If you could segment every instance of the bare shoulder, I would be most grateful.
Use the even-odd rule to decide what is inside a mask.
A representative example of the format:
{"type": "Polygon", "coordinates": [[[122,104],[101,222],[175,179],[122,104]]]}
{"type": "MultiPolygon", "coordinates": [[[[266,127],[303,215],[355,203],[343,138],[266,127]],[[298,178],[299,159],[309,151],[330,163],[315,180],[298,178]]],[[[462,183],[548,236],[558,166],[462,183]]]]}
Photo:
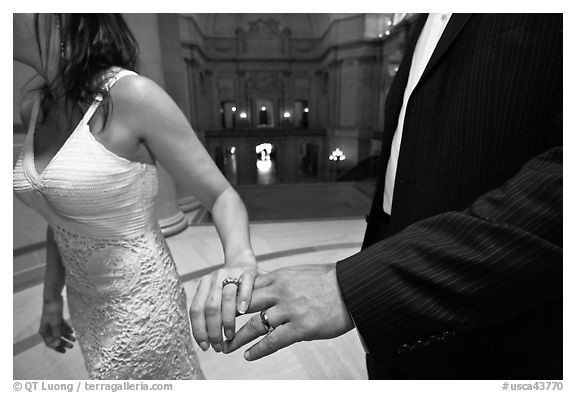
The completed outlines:
{"type": "Polygon", "coordinates": [[[114,102],[118,102],[121,106],[131,107],[135,110],[144,106],[144,109],[148,109],[152,106],[160,104],[167,100],[171,100],[167,93],[154,81],[146,77],[139,75],[128,75],[119,80],[110,91],[111,96],[114,102]]]}
{"type": "Polygon", "coordinates": [[[166,124],[178,122],[182,127],[188,127],[186,119],[176,104],[166,91],[154,81],[146,77],[138,75],[130,75],[122,78],[111,88],[110,93],[114,108],[114,117],[120,121],[126,128],[136,132],[137,136],[141,138],[147,138],[153,135],[157,135],[158,129],[167,130],[166,124]]]}

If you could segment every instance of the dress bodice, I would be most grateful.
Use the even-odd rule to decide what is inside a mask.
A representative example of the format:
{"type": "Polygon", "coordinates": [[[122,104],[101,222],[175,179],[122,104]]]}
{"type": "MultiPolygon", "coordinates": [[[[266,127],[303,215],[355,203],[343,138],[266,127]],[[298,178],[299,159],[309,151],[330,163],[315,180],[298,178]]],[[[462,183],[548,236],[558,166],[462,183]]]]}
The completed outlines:
{"type": "MultiPolygon", "coordinates": [[[[79,234],[101,238],[127,238],[136,236],[155,225],[154,210],[154,202],[158,187],[156,169],[154,165],[130,161],[111,152],[94,137],[90,131],[89,120],[101,101],[99,96],[95,101],[67,140],[41,173],[37,173],[34,158],[34,138],[39,102],[35,102],[24,147],[15,166],[13,174],[13,187],[16,194],[24,203],[40,213],[52,225],[57,225],[79,234]]],[[[131,71],[122,71],[108,84],[109,88],[123,76],[131,74],[131,71]]]]}

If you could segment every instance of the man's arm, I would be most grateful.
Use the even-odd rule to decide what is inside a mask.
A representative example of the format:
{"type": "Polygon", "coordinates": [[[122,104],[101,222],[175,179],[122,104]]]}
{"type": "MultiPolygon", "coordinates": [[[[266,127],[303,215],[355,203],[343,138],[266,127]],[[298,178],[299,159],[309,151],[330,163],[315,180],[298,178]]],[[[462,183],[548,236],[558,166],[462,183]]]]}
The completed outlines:
{"type": "MultiPolygon", "coordinates": [[[[251,361],[299,341],[331,338],[350,330],[352,325],[348,317],[347,307],[370,352],[386,356],[392,355],[400,345],[422,336],[486,325],[511,317],[517,313],[561,296],[562,290],[562,147],[550,150],[527,163],[517,175],[503,186],[481,197],[464,212],[451,212],[423,220],[337,264],[333,275],[334,264],[321,270],[318,266],[304,266],[282,269],[257,277],[249,311],[266,310],[271,325],[277,328],[251,348],[246,356],[251,361]]],[[[257,315],[239,330],[233,340],[225,345],[225,352],[231,352],[267,332],[257,315]]]]}
{"type": "Polygon", "coordinates": [[[338,281],[344,300],[369,351],[384,357],[392,355],[403,345],[447,331],[454,331],[487,325],[509,318],[524,310],[547,302],[562,295],[562,147],[548,151],[527,163],[518,174],[503,186],[482,196],[463,212],[449,212],[416,223],[396,235],[379,242],[337,264],[338,281]]]}

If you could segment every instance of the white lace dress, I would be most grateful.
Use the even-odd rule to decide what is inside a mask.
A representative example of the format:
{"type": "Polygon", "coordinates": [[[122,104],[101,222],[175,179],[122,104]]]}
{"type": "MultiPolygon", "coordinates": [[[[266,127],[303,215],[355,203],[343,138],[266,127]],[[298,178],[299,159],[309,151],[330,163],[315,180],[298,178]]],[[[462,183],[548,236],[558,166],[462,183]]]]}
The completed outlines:
{"type": "MultiPolygon", "coordinates": [[[[34,107],[26,141],[13,172],[13,185],[16,195],[26,204],[43,215],[53,229],[64,267],[67,296],[72,325],[78,340],[91,378],[98,379],[199,379],[203,378],[193,347],[184,291],[173,260],[154,217],[154,203],[158,188],[156,166],[129,161],[112,153],[96,140],[90,131],[88,123],[100,101],[97,99],[68,139],[42,173],[37,173],[34,161],[33,142],[38,103],[34,107]]],[[[109,89],[116,80],[132,72],[123,70],[108,83],[109,89]]]]}

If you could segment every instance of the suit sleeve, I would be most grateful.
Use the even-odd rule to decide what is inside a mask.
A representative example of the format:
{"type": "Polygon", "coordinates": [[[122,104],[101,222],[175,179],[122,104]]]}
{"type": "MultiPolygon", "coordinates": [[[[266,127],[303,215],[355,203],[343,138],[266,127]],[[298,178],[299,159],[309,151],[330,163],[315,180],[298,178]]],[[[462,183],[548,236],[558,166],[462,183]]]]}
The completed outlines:
{"type": "Polygon", "coordinates": [[[404,344],[418,338],[448,331],[454,332],[498,323],[520,312],[562,297],[562,147],[557,147],[529,161],[516,176],[501,187],[482,196],[464,211],[446,213],[417,222],[395,235],[379,242],[352,256],[337,263],[337,276],[343,298],[369,352],[382,357],[390,357],[404,344]]]}

